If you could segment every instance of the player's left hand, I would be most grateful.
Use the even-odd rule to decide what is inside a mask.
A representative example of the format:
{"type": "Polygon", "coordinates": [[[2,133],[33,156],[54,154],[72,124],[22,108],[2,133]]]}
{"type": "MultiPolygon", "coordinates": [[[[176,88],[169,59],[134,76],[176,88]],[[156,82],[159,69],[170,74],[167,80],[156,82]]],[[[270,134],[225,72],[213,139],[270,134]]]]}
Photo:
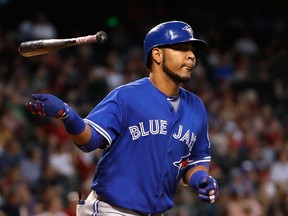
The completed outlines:
{"type": "Polygon", "coordinates": [[[199,183],[198,196],[202,201],[206,202],[211,203],[211,204],[215,202],[219,195],[218,188],[218,184],[216,180],[212,177],[210,176],[206,176],[202,178],[199,183]]]}

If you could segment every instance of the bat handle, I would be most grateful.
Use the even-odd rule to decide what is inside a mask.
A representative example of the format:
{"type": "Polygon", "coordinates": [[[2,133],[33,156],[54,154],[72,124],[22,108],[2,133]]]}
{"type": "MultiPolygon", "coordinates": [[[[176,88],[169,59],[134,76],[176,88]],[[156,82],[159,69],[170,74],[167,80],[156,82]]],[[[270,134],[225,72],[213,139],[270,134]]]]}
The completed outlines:
{"type": "Polygon", "coordinates": [[[91,35],[80,37],[75,38],[75,41],[77,45],[91,43],[95,43],[102,44],[106,42],[107,40],[107,35],[104,31],[100,31],[95,34],[96,35],[91,35]]]}
{"type": "Polygon", "coordinates": [[[97,42],[97,40],[95,35],[89,35],[87,36],[86,36],[75,38],[77,44],[82,44],[93,43],[97,42]]]}

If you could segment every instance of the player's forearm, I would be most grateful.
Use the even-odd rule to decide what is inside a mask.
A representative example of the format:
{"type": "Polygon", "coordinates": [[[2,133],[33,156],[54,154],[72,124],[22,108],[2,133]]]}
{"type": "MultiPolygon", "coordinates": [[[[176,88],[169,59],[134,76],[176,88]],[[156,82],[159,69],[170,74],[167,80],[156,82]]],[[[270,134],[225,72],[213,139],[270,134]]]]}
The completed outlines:
{"type": "MultiPolygon", "coordinates": [[[[90,128],[86,124],[82,118],[74,111],[74,109],[67,104],[65,106],[67,115],[62,118],[62,119],[66,132],[67,132],[75,143],[80,144],[85,144],[85,141],[87,141],[85,137],[85,135],[89,135],[90,128]]],[[[90,138],[91,137],[86,138],[89,140],[90,138]]]]}
{"type": "Polygon", "coordinates": [[[206,166],[202,165],[197,165],[199,166],[196,166],[188,170],[183,178],[184,183],[188,185],[190,185],[190,180],[193,174],[194,174],[198,171],[202,171],[207,173],[208,176],[208,168],[206,166]]]}
{"type": "Polygon", "coordinates": [[[63,122],[67,132],[72,140],[76,146],[84,152],[90,152],[98,148],[105,148],[105,147],[107,143],[105,139],[93,128],[83,121],[83,119],[75,113],[74,112],[75,116],[71,119],[65,120],[63,122]],[[77,133],[74,132],[77,131],[81,131],[77,133]]]}
{"type": "Polygon", "coordinates": [[[26,107],[32,114],[36,115],[45,116],[62,120],[66,131],[69,135],[74,143],[82,150],[86,152],[92,151],[97,148],[105,146],[107,142],[102,136],[88,125],[84,121],[74,110],[74,109],[57,97],[53,95],[47,94],[33,94],[32,97],[34,101],[27,102],[26,107]]]}
{"type": "Polygon", "coordinates": [[[84,145],[88,143],[90,141],[91,137],[91,131],[90,126],[86,123],[85,122],[85,127],[83,131],[79,134],[75,135],[67,133],[69,134],[69,136],[74,143],[78,145],[84,145]]]}

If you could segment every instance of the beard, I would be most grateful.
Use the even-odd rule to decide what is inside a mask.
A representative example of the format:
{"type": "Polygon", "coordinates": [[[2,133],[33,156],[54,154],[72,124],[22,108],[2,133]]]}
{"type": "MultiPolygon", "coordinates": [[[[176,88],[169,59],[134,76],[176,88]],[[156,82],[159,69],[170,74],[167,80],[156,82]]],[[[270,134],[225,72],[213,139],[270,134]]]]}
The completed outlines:
{"type": "Polygon", "coordinates": [[[166,60],[164,57],[163,62],[162,70],[167,74],[165,75],[167,75],[176,83],[185,83],[189,82],[191,77],[181,76],[174,72],[169,69],[166,64],[166,60]]]}

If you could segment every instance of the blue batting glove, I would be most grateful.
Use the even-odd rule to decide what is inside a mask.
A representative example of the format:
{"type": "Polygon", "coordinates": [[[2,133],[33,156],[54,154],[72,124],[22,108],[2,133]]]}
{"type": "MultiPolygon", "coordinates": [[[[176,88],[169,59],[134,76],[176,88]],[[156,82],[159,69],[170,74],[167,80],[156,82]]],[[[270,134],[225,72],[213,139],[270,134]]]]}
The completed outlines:
{"type": "Polygon", "coordinates": [[[66,130],[69,134],[76,135],[81,133],[85,128],[85,124],[82,118],[69,106],[56,96],[49,94],[32,94],[32,98],[35,101],[26,103],[26,107],[32,114],[37,115],[45,116],[49,117],[63,120],[64,125],[66,130]]]}
{"type": "Polygon", "coordinates": [[[198,196],[202,201],[206,202],[211,203],[211,204],[215,202],[219,195],[218,187],[218,183],[217,182],[213,177],[209,176],[203,176],[199,181],[198,196]]]}
{"type": "Polygon", "coordinates": [[[50,94],[32,94],[32,99],[36,100],[35,101],[26,103],[26,107],[32,114],[36,115],[40,115],[58,119],[64,119],[68,117],[69,113],[69,109],[66,103],[65,104],[62,100],[55,96],[50,94]]]}

